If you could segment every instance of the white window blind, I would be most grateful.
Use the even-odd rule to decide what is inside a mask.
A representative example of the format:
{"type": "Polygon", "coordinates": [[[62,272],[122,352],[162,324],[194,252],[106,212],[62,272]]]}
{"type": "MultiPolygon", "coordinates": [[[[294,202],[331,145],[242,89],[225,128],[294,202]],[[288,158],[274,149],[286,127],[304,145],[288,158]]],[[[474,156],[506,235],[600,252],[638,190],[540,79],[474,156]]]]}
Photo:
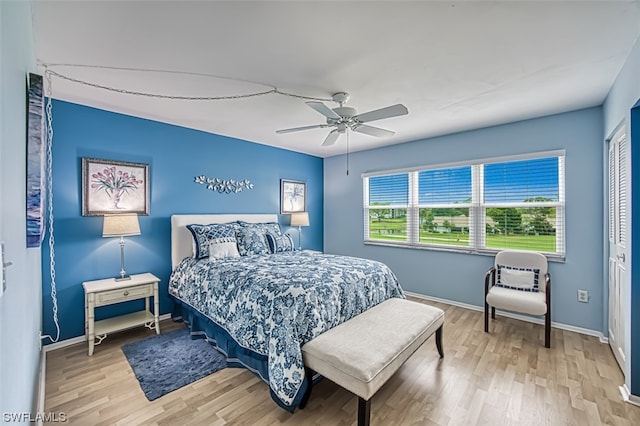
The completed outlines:
{"type": "Polygon", "coordinates": [[[392,242],[407,241],[409,236],[407,219],[409,204],[409,173],[404,173],[377,176],[367,179],[367,189],[365,193],[365,235],[373,238],[392,242]]]}
{"type": "Polygon", "coordinates": [[[465,164],[424,167],[404,171],[364,174],[365,242],[372,243],[408,245],[420,248],[441,248],[468,252],[479,251],[496,251],[508,248],[537,251],[563,258],[565,250],[564,227],[564,153],[554,152],[470,162],[465,164]]]}
{"type": "Polygon", "coordinates": [[[472,204],[472,166],[468,166],[425,170],[417,172],[418,178],[418,224],[419,244],[431,244],[461,246],[470,246],[470,229],[472,225],[470,221],[470,211],[472,204]]]}
{"type": "Polygon", "coordinates": [[[498,249],[521,249],[552,253],[564,253],[563,228],[563,221],[557,219],[563,217],[559,176],[564,175],[560,171],[563,163],[561,157],[544,158],[486,164],[484,168],[484,214],[481,219],[486,232],[486,247],[498,249]]]}

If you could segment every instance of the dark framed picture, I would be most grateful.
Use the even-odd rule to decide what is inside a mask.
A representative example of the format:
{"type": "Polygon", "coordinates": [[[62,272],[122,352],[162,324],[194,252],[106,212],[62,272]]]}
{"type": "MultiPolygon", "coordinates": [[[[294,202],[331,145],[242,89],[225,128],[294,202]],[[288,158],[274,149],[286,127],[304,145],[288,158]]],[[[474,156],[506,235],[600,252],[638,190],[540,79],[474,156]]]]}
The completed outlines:
{"type": "Polygon", "coordinates": [[[149,215],[149,168],[148,164],[88,158],[82,158],[82,216],[94,216],[107,214],[130,213],[135,213],[139,215],[149,215]]]}
{"type": "Polygon", "coordinates": [[[306,183],[304,182],[281,179],[281,214],[287,214],[306,211],[306,183]]]}
{"type": "Polygon", "coordinates": [[[44,236],[45,178],[45,159],[46,141],[44,135],[44,113],[43,80],[42,76],[29,73],[27,83],[28,110],[27,115],[27,162],[26,166],[27,210],[27,247],[39,247],[44,236]]]}

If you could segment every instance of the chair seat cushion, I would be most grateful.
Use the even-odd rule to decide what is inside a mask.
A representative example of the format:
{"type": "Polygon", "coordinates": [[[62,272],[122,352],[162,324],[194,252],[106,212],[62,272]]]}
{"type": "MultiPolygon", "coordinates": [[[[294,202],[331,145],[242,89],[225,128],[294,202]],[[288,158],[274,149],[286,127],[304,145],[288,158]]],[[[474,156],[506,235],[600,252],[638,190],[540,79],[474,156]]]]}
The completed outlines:
{"type": "Polygon", "coordinates": [[[403,364],[444,322],[444,313],[441,309],[405,299],[394,298],[386,301],[327,331],[306,344],[302,348],[305,365],[367,401],[403,364]]]}
{"type": "Polygon", "coordinates": [[[486,297],[486,302],[490,305],[497,308],[512,311],[524,313],[532,315],[543,315],[547,313],[546,296],[544,292],[528,292],[495,286],[492,286],[486,297]]]}

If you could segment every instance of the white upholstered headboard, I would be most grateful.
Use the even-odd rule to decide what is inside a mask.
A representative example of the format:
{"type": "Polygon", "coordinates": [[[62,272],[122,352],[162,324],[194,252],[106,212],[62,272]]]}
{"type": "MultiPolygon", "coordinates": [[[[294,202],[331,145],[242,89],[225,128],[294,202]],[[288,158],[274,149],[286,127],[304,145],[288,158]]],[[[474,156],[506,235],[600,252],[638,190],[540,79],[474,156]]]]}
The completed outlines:
{"type": "Polygon", "coordinates": [[[179,264],[182,259],[193,255],[192,235],[185,225],[198,224],[226,223],[239,220],[251,223],[272,222],[278,222],[278,214],[200,214],[198,215],[171,215],[171,251],[172,271],[179,264]]]}

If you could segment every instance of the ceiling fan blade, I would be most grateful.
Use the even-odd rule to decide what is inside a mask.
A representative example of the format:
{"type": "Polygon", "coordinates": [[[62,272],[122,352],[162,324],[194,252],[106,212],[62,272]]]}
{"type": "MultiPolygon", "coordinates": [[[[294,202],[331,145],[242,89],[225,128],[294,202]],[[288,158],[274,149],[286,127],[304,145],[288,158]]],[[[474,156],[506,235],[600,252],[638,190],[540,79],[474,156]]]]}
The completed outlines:
{"type": "Polygon", "coordinates": [[[366,125],[356,125],[352,127],[352,130],[356,132],[365,134],[376,137],[389,137],[395,135],[395,132],[388,130],[372,126],[366,125]]]}
{"type": "Polygon", "coordinates": [[[408,114],[408,110],[405,105],[399,104],[394,105],[357,115],[353,118],[359,122],[367,122],[408,114]]]}
{"type": "Polygon", "coordinates": [[[322,146],[330,146],[334,144],[337,140],[340,134],[337,129],[333,129],[327,136],[325,140],[322,144],[322,146]]]}
{"type": "Polygon", "coordinates": [[[306,104],[321,114],[327,117],[328,118],[338,119],[338,121],[341,117],[336,113],[324,104],[325,103],[314,101],[307,101],[306,104]]]}
{"type": "Polygon", "coordinates": [[[329,125],[327,124],[321,124],[319,125],[314,125],[299,127],[286,129],[278,130],[275,132],[278,134],[282,134],[299,131],[312,129],[329,127],[329,125]]]}

